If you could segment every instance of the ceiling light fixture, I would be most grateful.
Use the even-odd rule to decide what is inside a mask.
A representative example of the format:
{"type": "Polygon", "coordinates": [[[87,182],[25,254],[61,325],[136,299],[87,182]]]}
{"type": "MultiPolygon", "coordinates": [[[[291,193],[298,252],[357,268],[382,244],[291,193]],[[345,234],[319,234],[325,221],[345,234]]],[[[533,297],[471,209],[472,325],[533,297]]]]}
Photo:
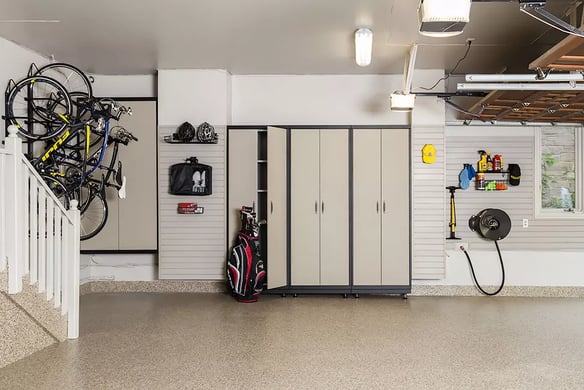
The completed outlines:
{"type": "Polygon", "coordinates": [[[567,82],[569,83],[457,83],[457,91],[483,91],[506,90],[529,91],[580,91],[584,90],[584,83],[567,82]]]}
{"type": "Polygon", "coordinates": [[[542,78],[537,74],[467,74],[464,79],[468,82],[559,82],[580,81],[584,81],[584,75],[580,73],[572,73],[568,74],[549,74],[542,78]]]}
{"type": "Polygon", "coordinates": [[[372,51],[373,33],[371,29],[367,28],[360,28],[355,31],[355,57],[357,65],[362,66],[362,67],[367,66],[371,63],[372,51]]]}
{"type": "Polygon", "coordinates": [[[418,8],[419,28],[420,34],[432,37],[449,37],[461,34],[465,26],[469,21],[470,16],[471,0],[421,0],[418,8]]]}

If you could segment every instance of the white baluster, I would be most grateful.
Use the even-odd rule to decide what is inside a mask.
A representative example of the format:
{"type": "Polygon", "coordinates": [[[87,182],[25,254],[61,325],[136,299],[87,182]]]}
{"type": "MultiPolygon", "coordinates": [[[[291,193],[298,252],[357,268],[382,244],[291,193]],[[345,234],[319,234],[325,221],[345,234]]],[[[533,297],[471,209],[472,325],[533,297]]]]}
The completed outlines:
{"type": "Polygon", "coordinates": [[[61,305],[61,291],[62,287],[61,285],[62,253],[61,249],[62,239],[61,233],[62,213],[60,209],[56,207],[55,212],[55,252],[54,259],[55,257],[54,265],[55,263],[54,278],[54,307],[57,308],[61,305]]]}
{"type": "Polygon", "coordinates": [[[44,188],[40,188],[38,202],[39,208],[38,239],[38,292],[45,292],[46,288],[46,217],[46,193],[44,188]]]}
{"type": "Polygon", "coordinates": [[[47,217],[47,224],[46,228],[47,236],[47,244],[46,251],[47,255],[46,278],[46,296],[47,300],[53,299],[53,290],[54,286],[53,282],[54,278],[54,208],[55,210],[53,198],[47,196],[47,209],[46,213],[47,217]]]}
{"type": "Polygon", "coordinates": [[[38,193],[38,182],[33,178],[31,181],[29,214],[30,220],[29,224],[30,232],[30,236],[29,243],[30,247],[29,251],[30,265],[30,284],[33,285],[38,282],[38,204],[39,200],[38,193]]]}
{"type": "Polygon", "coordinates": [[[64,315],[68,313],[69,305],[70,268],[71,260],[72,249],[71,248],[73,241],[71,238],[72,230],[71,223],[68,218],[63,218],[63,258],[61,274],[62,274],[62,291],[61,314],[64,315]]]}
{"type": "Polygon", "coordinates": [[[36,178],[31,176],[28,169],[23,165],[22,167],[24,175],[24,186],[22,206],[22,238],[21,242],[22,246],[23,262],[24,267],[23,270],[24,274],[28,274],[30,271],[29,241],[29,215],[30,195],[29,197],[30,189],[30,181],[36,181],[36,178]]]}

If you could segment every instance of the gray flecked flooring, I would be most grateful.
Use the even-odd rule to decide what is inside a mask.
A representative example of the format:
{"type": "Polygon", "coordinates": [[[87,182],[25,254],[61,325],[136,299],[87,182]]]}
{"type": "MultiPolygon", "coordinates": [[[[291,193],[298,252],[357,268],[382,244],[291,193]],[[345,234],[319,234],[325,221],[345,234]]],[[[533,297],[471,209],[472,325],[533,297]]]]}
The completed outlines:
{"type": "Polygon", "coordinates": [[[239,304],[226,294],[127,294],[92,294],[81,297],[81,338],[52,346],[0,370],[0,389],[584,389],[584,299],[572,298],[448,297],[411,297],[407,301],[397,297],[363,296],[359,299],[334,296],[301,296],[297,298],[272,296],[262,296],[257,304],[239,304]]]}

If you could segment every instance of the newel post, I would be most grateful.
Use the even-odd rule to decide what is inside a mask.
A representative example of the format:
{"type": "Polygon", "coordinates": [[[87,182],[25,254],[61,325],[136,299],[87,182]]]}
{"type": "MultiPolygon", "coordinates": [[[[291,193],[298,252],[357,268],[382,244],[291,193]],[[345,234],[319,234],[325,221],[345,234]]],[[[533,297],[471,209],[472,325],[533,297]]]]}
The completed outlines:
{"type": "Polygon", "coordinates": [[[24,213],[21,213],[24,200],[24,186],[22,154],[22,140],[17,136],[18,130],[14,124],[8,127],[9,136],[5,138],[5,147],[9,154],[6,163],[6,225],[7,229],[6,236],[6,252],[8,260],[8,294],[15,294],[22,291],[22,277],[24,273],[24,266],[21,261],[23,255],[21,241],[24,238],[19,236],[22,231],[24,213]]]}
{"type": "Polygon", "coordinates": [[[80,213],[77,200],[71,200],[70,205],[69,212],[72,222],[72,239],[70,245],[71,254],[69,266],[68,286],[69,290],[68,329],[68,339],[76,339],[79,335],[79,300],[80,278],[80,213]]]}

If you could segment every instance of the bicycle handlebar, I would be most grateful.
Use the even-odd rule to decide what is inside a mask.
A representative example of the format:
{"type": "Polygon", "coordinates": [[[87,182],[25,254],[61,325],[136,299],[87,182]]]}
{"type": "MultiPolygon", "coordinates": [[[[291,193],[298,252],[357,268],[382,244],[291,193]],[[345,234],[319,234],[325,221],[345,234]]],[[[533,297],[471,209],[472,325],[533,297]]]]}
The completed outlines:
{"type": "Polygon", "coordinates": [[[124,114],[132,115],[132,111],[130,107],[126,107],[120,104],[109,98],[97,99],[93,97],[89,97],[80,102],[91,113],[91,117],[94,119],[104,118],[106,120],[115,119],[117,122],[121,117],[124,114]]]}

